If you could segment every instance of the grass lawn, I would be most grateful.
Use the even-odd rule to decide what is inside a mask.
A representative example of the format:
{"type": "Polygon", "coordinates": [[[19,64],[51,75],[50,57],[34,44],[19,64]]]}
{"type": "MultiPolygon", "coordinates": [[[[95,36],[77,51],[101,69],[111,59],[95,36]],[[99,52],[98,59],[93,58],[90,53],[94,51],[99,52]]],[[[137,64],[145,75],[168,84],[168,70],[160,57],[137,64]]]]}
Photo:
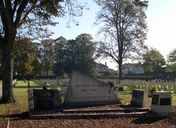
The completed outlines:
{"type": "MultiPolygon", "coordinates": [[[[101,128],[110,127],[114,128],[117,127],[123,128],[126,127],[134,127],[139,128],[139,127],[143,128],[148,127],[159,127],[163,126],[163,128],[172,126],[169,120],[167,119],[157,120],[152,123],[137,123],[133,122],[139,120],[135,118],[130,118],[102,119],[72,119],[56,119],[38,120],[26,119],[26,113],[28,110],[28,105],[27,88],[28,83],[23,81],[18,81],[15,88],[14,89],[14,94],[16,101],[15,103],[1,104],[0,105],[0,128],[3,127],[1,128],[7,127],[7,123],[9,119],[10,121],[10,127],[17,128],[22,128],[26,127],[31,128],[29,127],[42,128],[49,128],[47,127],[56,128],[79,127],[101,128]],[[24,118],[22,117],[25,116],[24,118]]],[[[120,92],[118,93],[118,97],[123,104],[130,103],[131,99],[131,97],[130,90],[128,93],[124,92],[120,92]]],[[[60,87],[62,91],[65,89],[68,82],[68,80],[62,80],[64,81],[59,81],[59,83],[58,87],[60,87]]],[[[41,80],[39,81],[30,81],[31,87],[35,87],[33,88],[39,87],[41,80]]],[[[175,107],[176,105],[176,94],[174,94],[172,98],[172,103],[175,107]]],[[[149,98],[148,102],[150,105],[151,101],[151,98],[149,98]]],[[[174,123],[173,124],[175,123],[175,119],[172,119],[174,123]]],[[[141,122],[141,120],[138,121],[141,122]]]]}
{"type": "MultiPolygon", "coordinates": [[[[28,111],[28,101],[27,92],[28,82],[26,81],[27,82],[23,81],[17,81],[17,83],[14,89],[13,88],[14,92],[14,96],[16,101],[15,103],[1,104],[0,105],[0,115],[8,115],[13,114],[15,114],[13,113],[18,114],[28,111]]],[[[33,86],[37,86],[39,85],[35,82],[37,81],[30,81],[30,85],[33,86]]]]}
{"type": "MultiPolygon", "coordinates": [[[[15,114],[13,113],[17,114],[25,112],[29,111],[28,110],[27,91],[27,80],[26,82],[22,81],[18,81],[16,85],[17,88],[14,88],[14,94],[16,101],[16,103],[2,104],[0,104],[0,115],[4,115],[15,114]],[[24,88],[25,86],[26,88],[24,88]]],[[[130,103],[131,99],[131,94],[129,93],[127,94],[123,92],[119,92],[118,95],[118,97],[123,104],[130,103]]],[[[175,107],[176,105],[176,95],[175,93],[172,97],[172,103],[175,107]]],[[[35,81],[30,81],[30,84],[34,86],[35,85],[37,85],[37,82],[35,81]]],[[[151,98],[149,98],[148,101],[149,105],[151,102],[151,98]]],[[[64,82],[63,80],[62,82],[64,82]]]]}
{"type": "MultiPolygon", "coordinates": [[[[0,104],[0,127],[7,127],[7,123],[9,118],[5,116],[12,116],[10,119],[10,127],[17,128],[31,127],[40,128],[46,128],[50,127],[55,128],[61,127],[59,128],[76,127],[88,127],[93,128],[114,127],[126,127],[126,125],[129,127],[133,127],[133,125],[137,128],[141,125],[146,126],[141,128],[144,128],[150,126],[150,124],[139,124],[132,122],[137,119],[135,118],[126,118],[106,119],[96,119],[98,120],[92,119],[76,119],[72,120],[68,119],[61,119],[63,120],[57,119],[37,120],[27,119],[25,118],[23,119],[23,113],[26,113],[28,110],[27,88],[14,88],[14,94],[16,101],[16,103],[2,104],[0,104]],[[21,116],[22,118],[17,118],[21,116]],[[104,123],[104,124],[101,123],[105,122],[104,123]]],[[[167,119],[163,119],[165,120],[158,120],[153,122],[155,123],[151,123],[153,127],[158,127],[163,126],[163,128],[168,127],[172,126],[171,125],[170,121],[167,119]]],[[[130,93],[126,94],[122,92],[121,91],[118,95],[119,99],[121,100],[123,104],[128,103],[129,103],[131,99],[131,95],[130,93]]],[[[174,95],[172,99],[172,103],[176,106],[176,95],[174,95]]],[[[22,82],[17,83],[22,85],[22,82]]],[[[24,85],[22,86],[27,86],[25,85],[24,85]]]]}
{"type": "Polygon", "coordinates": [[[21,113],[27,111],[27,103],[28,105],[27,100],[27,89],[21,88],[14,88],[14,94],[16,102],[15,103],[1,104],[0,105],[0,115],[7,115],[12,114],[16,113],[14,114],[21,113]]]}
{"type": "MultiPolygon", "coordinates": [[[[18,87],[23,87],[21,86],[26,87],[28,86],[28,81],[18,81],[17,82],[15,86],[18,87]]],[[[36,86],[40,84],[36,82],[38,81],[29,81],[30,82],[30,86],[36,86]]]]}
{"type": "Polygon", "coordinates": [[[176,95],[175,93],[172,97],[172,102],[173,106],[176,106],[176,95]]]}
{"type": "MultiPolygon", "coordinates": [[[[17,82],[15,86],[19,87],[23,87],[21,86],[26,87],[28,86],[28,81],[24,81],[21,80],[17,81],[17,82]]],[[[31,79],[30,84],[32,86],[37,86],[39,84],[35,81],[32,81],[31,79]]],[[[0,88],[2,85],[2,80],[0,80],[0,88]]]]}
{"type": "MultiPolygon", "coordinates": [[[[13,112],[20,114],[18,113],[26,112],[28,109],[27,88],[14,88],[14,94],[16,101],[16,103],[2,104],[0,104],[0,115],[13,114],[15,113],[13,112]]],[[[118,95],[118,97],[121,101],[123,104],[130,103],[131,98],[131,94],[125,94],[121,92],[118,95]]],[[[176,95],[173,95],[172,99],[172,103],[175,107],[176,105],[176,95]]],[[[151,102],[151,98],[149,98],[149,105],[151,102]]]]}

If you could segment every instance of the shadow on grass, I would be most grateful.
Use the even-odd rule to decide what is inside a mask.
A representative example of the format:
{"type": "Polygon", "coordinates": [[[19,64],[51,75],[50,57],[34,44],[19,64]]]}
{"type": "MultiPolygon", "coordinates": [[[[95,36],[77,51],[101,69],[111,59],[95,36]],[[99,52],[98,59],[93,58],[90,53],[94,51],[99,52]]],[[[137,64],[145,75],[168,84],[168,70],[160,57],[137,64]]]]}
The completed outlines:
{"type": "Polygon", "coordinates": [[[10,118],[21,119],[29,119],[29,112],[25,112],[17,114],[6,115],[6,117],[10,118]]]}
{"type": "Polygon", "coordinates": [[[0,115],[0,118],[11,118],[13,120],[17,120],[26,119],[30,119],[29,114],[28,112],[22,112],[24,113],[16,114],[4,115],[0,115]]]}
{"type": "MultiPolygon", "coordinates": [[[[30,86],[30,88],[38,88],[42,88],[42,86],[38,85],[32,85],[34,86],[30,86]]],[[[29,88],[28,86],[16,86],[13,88],[29,88]]]]}

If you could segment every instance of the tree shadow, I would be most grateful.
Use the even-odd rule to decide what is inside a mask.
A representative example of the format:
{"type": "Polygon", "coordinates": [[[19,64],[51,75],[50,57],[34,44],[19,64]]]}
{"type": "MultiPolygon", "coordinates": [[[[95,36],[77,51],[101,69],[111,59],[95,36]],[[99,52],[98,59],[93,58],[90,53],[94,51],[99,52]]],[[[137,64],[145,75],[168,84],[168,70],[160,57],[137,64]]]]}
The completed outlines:
{"type": "Polygon", "coordinates": [[[4,115],[0,115],[0,118],[5,118],[18,119],[30,119],[29,114],[29,112],[25,112],[17,114],[4,115]]]}
{"type": "Polygon", "coordinates": [[[29,116],[29,112],[22,112],[24,113],[16,114],[7,115],[3,116],[5,115],[0,115],[0,117],[5,118],[10,118],[12,120],[38,120],[55,119],[67,119],[71,120],[80,119],[93,119],[97,120],[102,119],[113,119],[125,117],[126,118],[131,117],[133,116],[128,116],[121,114],[123,115],[113,114],[95,114],[89,113],[85,114],[85,113],[83,114],[79,113],[73,114],[75,113],[66,114],[63,112],[54,113],[50,114],[36,114],[29,116]]]}
{"type": "MultiPolygon", "coordinates": [[[[33,89],[38,88],[42,88],[42,86],[38,85],[34,85],[29,87],[32,88],[35,88],[33,89]]],[[[16,86],[13,88],[29,88],[28,86],[24,86],[26,85],[22,86],[16,86]]]]}
{"type": "Polygon", "coordinates": [[[132,121],[133,123],[138,124],[150,124],[163,120],[163,119],[167,119],[167,117],[143,117],[136,119],[132,121]]]}
{"type": "Polygon", "coordinates": [[[29,117],[29,112],[25,112],[17,114],[5,115],[0,115],[0,118],[10,118],[12,120],[39,120],[54,119],[58,119],[62,120],[66,119],[70,120],[81,119],[93,119],[97,120],[104,119],[110,119],[125,118],[123,117],[127,118],[136,117],[131,122],[135,124],[151,124],[157,122],[161,120],[168,119],[168,117],[164,116],[158,116],[154,114],[149,113],[145,115],[130,116],[128,115],[122,114],[120,115],[116,113],[117,114],[111,114],[107,113],[103,114],[96,114],[88,113],[80,114],[82,113],[78,111],[78,113],[71,112],[70,114],[66,114],[69,112],[58,112],[38,114],[33,114],[30,116],[29,117]]]}

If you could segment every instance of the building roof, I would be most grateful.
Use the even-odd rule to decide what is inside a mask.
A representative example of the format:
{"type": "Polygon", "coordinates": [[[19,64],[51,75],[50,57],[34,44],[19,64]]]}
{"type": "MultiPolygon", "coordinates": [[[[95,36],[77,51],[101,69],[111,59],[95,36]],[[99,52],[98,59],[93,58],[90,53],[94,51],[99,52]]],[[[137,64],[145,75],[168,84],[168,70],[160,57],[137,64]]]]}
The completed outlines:
{"type": "Polygon", "coordinates": [[[126,63],[121,66],[124,67],[135,66],[138,67],[136,66],[141,66],[143,64],[139,63],[126,63]]]}

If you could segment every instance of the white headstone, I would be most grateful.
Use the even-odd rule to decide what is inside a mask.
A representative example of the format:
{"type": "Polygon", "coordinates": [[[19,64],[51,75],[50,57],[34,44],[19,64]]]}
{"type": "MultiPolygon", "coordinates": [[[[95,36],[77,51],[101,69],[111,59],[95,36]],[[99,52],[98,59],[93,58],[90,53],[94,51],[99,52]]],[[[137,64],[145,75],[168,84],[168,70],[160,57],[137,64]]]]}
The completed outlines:
{"type": "Polygon", "coordinates": [[[66,94],[64,101],[64,106],[67,107],[87,106],[100,105],[111,104],[120,103],[110,85],[106,83],[102,82],[88,76],[75,71],[74,71],[71,78],[67,89],[66,94]]]}
{"type": "Polygon", "coordinates": [[[152,111],[157,113],[160,114],[167,114],[171,113],[171,92],[167,91],[157,91],[156,93],[155,91],[152,97],[152,101],[151,108],[152,111]]]}

